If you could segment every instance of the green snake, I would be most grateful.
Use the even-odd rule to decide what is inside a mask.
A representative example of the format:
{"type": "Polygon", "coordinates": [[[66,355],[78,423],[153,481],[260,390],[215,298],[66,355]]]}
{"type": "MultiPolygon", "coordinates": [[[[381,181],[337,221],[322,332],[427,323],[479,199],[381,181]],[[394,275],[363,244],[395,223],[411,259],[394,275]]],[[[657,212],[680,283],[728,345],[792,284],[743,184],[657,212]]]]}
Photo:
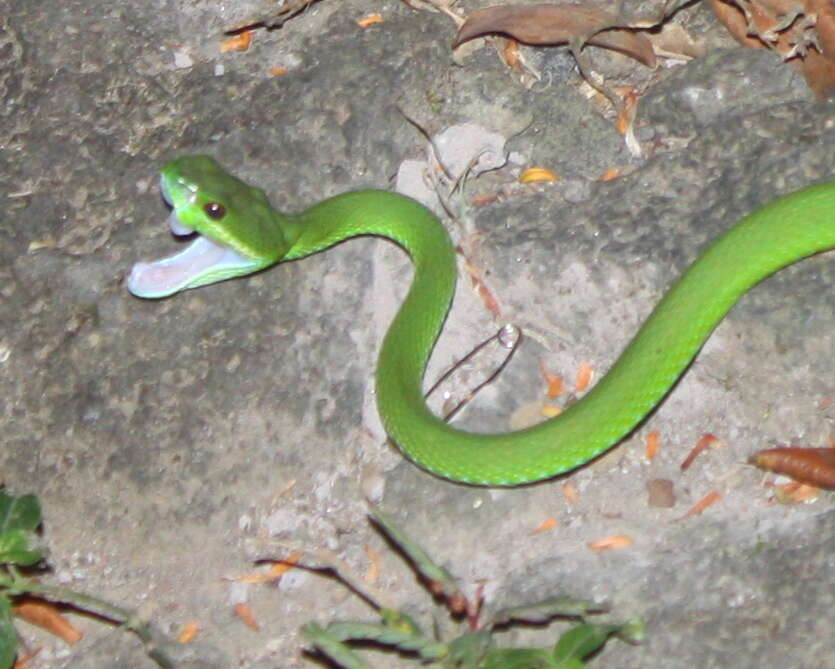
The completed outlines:
{"type": "Polygon", "coordinates": [[[800,259],[835,247],[835,182],[810,186],[774,201],[739,221],[705,249],[668,291],[608,373],[584,397],[556,417],[523,430],[498,434],[475,434],[452,427],[431,412],[424,401],[423,378],[427,362],[444,323],[456,285],[455,251],[440,220],[421,204],[398,194],[376,190],[359,190],[332,197],[292,216],[273,209],[265,193],[231,176],[210,156],[184,156],[167,163],[161,171],[161,192],[172,208],[170,226],[175,235],[198,234],[184,252],[156,262],[135,264],[126,284],[131,293],[142,298],[161,298],[180,291],[256,272],[278,262],[302,258],[359,235],[377,235],[394,241],[408,252],[415,267],[412,285],[384,339],[376,372],[377,407],[386,432],[412,461],[440,477],[476,485],[511,486],[550,478],[585,464],[623,439],[665,396],[727,312],[749,288],[776,271],[800,259]]]}

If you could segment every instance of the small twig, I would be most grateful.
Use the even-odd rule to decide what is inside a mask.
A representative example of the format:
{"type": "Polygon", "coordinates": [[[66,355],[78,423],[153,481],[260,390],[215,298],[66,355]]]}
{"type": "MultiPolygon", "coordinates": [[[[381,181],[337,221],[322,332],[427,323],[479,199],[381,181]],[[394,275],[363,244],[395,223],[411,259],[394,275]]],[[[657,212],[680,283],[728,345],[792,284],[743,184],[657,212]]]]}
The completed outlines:
{"type": "MultiPolygon", "coordinates": [[[[327,549],[319,549],[304,547],[294,542],[272,539],[264,543],[268,545],[287,550],[300,552],[306,557],[314,558],[320,564],[297,564],[295,568],[302,568],[315,571],[331,571],[335,577],[360,596],[376,610],[396,608],[394,604],[384,591],[366,582],[363,578],[356,574],[349,564],[327,549]]],[[[274,560],[274,557],[265,557],[260,560],[274,560]]]]}

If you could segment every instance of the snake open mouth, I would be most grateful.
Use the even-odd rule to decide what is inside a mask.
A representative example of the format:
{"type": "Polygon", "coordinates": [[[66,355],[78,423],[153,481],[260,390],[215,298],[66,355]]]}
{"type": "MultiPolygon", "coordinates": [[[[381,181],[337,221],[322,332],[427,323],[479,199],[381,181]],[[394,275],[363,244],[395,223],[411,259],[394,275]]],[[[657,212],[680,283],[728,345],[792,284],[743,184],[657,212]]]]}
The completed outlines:
{"type": "MultiPolygon", "coordinates": [[[[192,288],[216,281],[220,277],[237,275],[257,264],[228,247],[218,243],[198,233],[180,220],[176,209],[172,209],[167,225],[176,237],[197,236],[182,252],[170,257],[148,263],[140,262],[134,265],[127,279],[126,284],[129,291],[138,297],[147,298],[162,298],[188,288],[192,288]]],[[[163,179],[161,188],[162,196],[170,206],[172,201],[163,179]]]]}

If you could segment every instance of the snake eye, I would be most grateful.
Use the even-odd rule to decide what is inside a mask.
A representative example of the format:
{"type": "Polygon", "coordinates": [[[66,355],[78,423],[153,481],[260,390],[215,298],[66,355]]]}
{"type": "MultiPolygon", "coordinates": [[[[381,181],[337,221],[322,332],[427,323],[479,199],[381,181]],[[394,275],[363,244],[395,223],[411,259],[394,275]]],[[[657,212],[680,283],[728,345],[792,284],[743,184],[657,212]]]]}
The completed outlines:
{"type": "Polygon", "coordinates": [[[215,220],[219,220],[223,218],[226,214],[226,209],[222,204],[215,202],[211,202],[204,205],[203,209],[207,216],[215,220]]]}

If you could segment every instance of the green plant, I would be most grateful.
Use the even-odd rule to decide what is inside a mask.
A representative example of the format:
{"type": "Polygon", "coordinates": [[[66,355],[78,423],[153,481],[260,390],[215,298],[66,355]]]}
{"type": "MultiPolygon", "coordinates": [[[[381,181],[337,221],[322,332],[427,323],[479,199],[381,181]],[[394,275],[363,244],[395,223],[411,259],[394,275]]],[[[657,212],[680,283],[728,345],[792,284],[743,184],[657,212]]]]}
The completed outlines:
{"type": "MultiPolygon", "coordinates": [[[[397,527],[389,517],[377,509],[372,509],[370,516],[381,532],[399,548],[434,596],[438,597],[466,629],[448,643],[426,635],[412,618],[403,612],[375,604],[380,618],[379,623],[336,622],[323,626],[312,622],[303,626],[302,632],[321,654],[345,669],[369,669],[369,665],[355,653],[352,647],[356,642],[371,643],[383,648],[392,648],[418,661],[446,669],[580,669],[613,635],[631,643],[638,643],[644,636],[643,623],[637,620],[617,624],[588,622],[585,617],[607,612],[606,607],[565,596],[552,597],[537,603],[500,610],[491,615],[483,614],[480,595],[475,602],[468,601],[452,575],[433,561],[426,552],[397,527]],[[570,619],[574,625],[560,635],[552,648],[497,648],[494,638],[495,633],[519,624],[546,625],[556,618],[570,619]]],[[[374,603],[376,598],[359,581],[332,567],[337,574],[368,601],[374,603]]]]}

